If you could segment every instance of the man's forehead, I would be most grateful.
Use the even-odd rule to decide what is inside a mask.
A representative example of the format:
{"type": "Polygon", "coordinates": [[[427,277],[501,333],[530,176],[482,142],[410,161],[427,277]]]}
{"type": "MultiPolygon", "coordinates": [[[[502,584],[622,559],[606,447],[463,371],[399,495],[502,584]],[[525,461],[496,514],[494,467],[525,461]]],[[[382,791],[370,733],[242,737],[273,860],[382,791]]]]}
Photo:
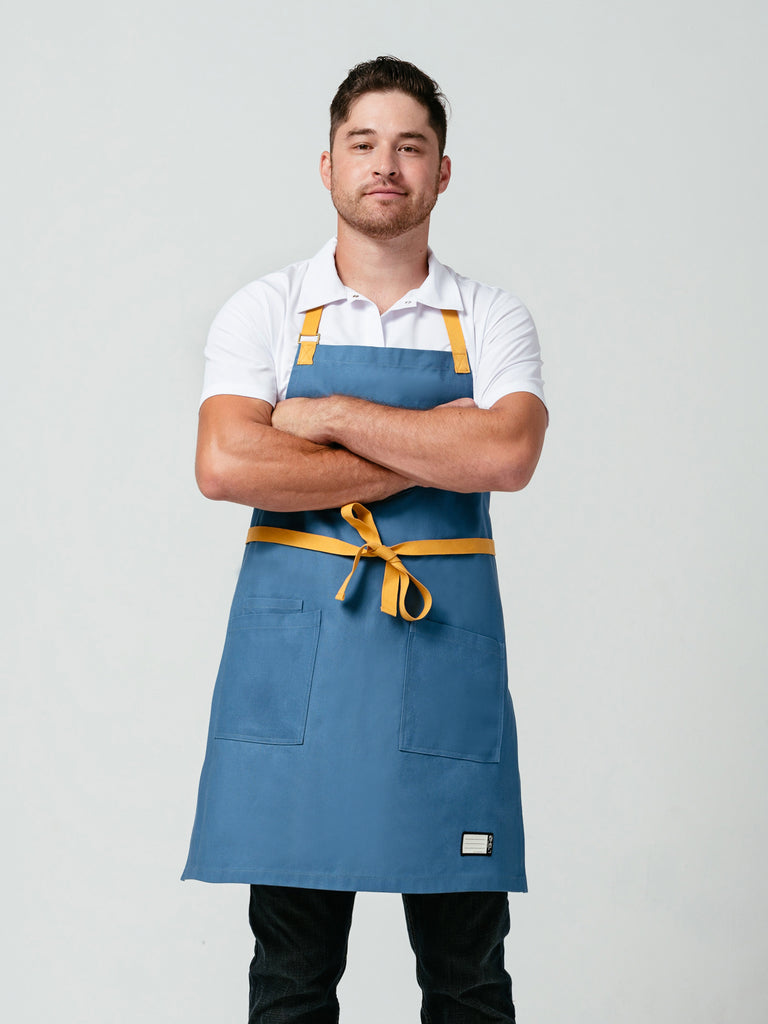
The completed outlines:
{"type": "Polygon", "coordinates": [[[391,91],[373,91],[365,93],[351,104],[348,117],[340,126],[340,130],[355,129],[365,130],[380,127],[397,127],[400,131],[436,135],[429,122],[429,113],[426,107],[410,95],[398,90],[391,91]]]}

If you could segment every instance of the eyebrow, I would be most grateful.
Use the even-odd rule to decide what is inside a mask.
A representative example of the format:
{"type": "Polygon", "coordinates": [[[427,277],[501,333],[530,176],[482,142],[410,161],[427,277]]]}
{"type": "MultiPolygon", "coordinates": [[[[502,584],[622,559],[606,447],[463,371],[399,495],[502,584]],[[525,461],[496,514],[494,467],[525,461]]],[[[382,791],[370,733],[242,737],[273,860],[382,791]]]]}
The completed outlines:
{"type": "MultiPolygon", "coordinates": [[[[350,139],[356,137],[368,137],[377,135],[375,130],[371,128],[352,128],[345,132],[344,139],[350,139]]],[[[425,142],[428,142],[428,138],[423,133],[415,131],[404,131],[397,134],[397,139],[408,139],[425,142]]]]}

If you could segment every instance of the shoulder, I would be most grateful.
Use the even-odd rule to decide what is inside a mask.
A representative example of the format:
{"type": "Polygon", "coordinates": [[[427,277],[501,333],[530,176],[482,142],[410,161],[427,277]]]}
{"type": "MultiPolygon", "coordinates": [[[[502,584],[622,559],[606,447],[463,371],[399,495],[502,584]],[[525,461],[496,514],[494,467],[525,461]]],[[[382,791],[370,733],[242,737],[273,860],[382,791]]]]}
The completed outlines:
{"type": "Polygon", "coordinates": [[[516,322],[520,325],[532,323],[532,318],[529,310],[521,299],[514,293],[504,288],[478,281],[458,273],[450,266],[438,263],[439,271],[447,279],[452,281],[459,294],[464,311],[474,323],[476,328],[480,330],[502,320],[516,322]]]}

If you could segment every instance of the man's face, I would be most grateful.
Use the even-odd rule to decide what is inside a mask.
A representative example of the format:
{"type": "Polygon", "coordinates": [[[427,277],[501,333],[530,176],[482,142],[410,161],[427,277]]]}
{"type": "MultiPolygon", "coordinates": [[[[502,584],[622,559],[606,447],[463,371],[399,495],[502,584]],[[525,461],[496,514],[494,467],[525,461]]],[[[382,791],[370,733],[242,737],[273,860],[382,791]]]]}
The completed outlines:
{"type": "Polygon", "coordinates": [[[323,153],[321,160],[321,176],[340,218],[351,228],[371,238],[393,239],[426,222],[439,194],[447,187],[450,177],[450,161],[447,156],[440,159],[437,135],[430,125],[426,108],[410,96],[399,91],[366,93],[352,105],[348,119],[337,130],[330,153],[323,153]]]}

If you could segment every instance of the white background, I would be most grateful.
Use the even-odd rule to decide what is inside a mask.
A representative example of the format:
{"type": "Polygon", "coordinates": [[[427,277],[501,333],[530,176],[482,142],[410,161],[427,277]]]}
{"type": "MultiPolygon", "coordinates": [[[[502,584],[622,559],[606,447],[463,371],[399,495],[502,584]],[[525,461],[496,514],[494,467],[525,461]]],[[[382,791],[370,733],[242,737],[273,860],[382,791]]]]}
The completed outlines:
{"type": "MultiPolygon", "coordinates": [[[[30,2],[3,19],[3,312],[2,381],[4,798],[2,856],[6,1021],[242,1023],[251,946],[244,887],[181,883],[213,681],[249,512],[204,500],[194,488],[192,465],[204,337],[215,311],[240,284],[316,251],[334,230],[333,208],[316,175],[332,93],[353,63],[387,52],[413,60],[437,78],[453,104],[448,143],[455,175],[432,220],[438,257],[463,273],[516,291],[531,308],[540,330],[552,421],[539,471],[527,491],[493,499],[521,745],[531,893],[513,896],[507,958],[521,1022],[761,1024],[766,1020],[766,593],[765,350],[766,8],[761,0],[540,3],[326,3],[177,0],[30,2]]],[[[342,1022],[417,1021],[419,999],[398,896],[359,895],[347,974],[341,984],[342,1022]]]]}

